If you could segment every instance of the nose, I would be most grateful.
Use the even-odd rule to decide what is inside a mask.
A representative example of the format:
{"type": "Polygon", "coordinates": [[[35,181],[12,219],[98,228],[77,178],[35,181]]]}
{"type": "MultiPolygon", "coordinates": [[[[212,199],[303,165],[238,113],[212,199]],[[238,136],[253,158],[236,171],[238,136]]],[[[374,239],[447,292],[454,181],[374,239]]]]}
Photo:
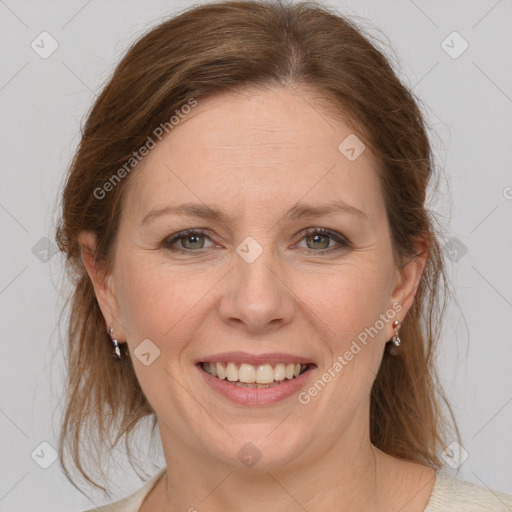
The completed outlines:
{"type": "Polygon", "coordinates": [[[253,333],[268,333],[288,325],[292,320],[295,309],[293,292],[286,280],[285,272],[270,250],[265,249],[254,261],[250,262],[236,254],[234,260],[234,267],[228,276],[223,295],[220,302],[219,312],[223,322],[239,328],[243,327],[247,331],[253,333]]]}

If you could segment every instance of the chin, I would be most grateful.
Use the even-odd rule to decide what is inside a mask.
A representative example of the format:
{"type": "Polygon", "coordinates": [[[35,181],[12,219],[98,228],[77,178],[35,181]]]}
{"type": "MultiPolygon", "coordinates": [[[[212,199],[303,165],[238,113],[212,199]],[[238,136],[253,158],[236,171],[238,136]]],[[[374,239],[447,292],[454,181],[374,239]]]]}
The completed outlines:
{"type": "Polygon", "coordinates": [[[257,424],[236,426],[225,429],[231,434],[231,436],[225,432],[221,442],[205,442],[205,448],[212,456],[228,466],[238,469],[263,470],[271,470],[289,464],[302,454],[309,444],[305,439],[297,425],[293,425],[293,432],[283,424],[257,424]],[[212,450],[212,443],[216,447],[212,450]]]}

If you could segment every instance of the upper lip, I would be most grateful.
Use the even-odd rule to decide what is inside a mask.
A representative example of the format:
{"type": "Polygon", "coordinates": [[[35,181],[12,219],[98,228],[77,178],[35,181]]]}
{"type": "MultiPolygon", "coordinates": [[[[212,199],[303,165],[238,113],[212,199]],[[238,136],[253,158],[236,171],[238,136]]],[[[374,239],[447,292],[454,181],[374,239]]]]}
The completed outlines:
{"type": "Polygon", "coordinates": [[[206,362],[211,363],[222,363],[233,362],[239,364],[245,363],[255,366],[266,364],[289,363],[314,365],[314,363],[309,359],[296,355],[284,353],[275,353],[253,354],[237,351],[239,352],[229,352],[213,354],[208,356],[205,356],[197,360],[196,363],[206,362]]]}

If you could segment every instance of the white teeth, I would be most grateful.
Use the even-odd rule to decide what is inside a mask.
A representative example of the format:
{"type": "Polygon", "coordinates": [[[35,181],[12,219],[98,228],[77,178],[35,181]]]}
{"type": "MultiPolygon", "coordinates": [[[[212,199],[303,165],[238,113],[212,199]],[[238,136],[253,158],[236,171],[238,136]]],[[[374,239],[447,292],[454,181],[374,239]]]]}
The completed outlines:
{"type": "Polygon", "coordinates": [[[225,370],[221,363],[216,363],[217,374],[218,378],[222,380],[226,378],[225,370]]]}
{"type": "Polygon", "coordinates": [[[256,383],[263,384],[268,384],[274,381],[274,371],[271,365],[267,364],[257,366],[256,377],[256,383]]]}
{"type": "Polygon", "coordinates": [[[275,366],[274,373],[274,380],[279,381],[283,381],[285,378],[285,365],[281,363],[280,363],[275,366]]]}
{"type": "Polygon", "coordinates": [[[255,383],[256,381],[256,370],[254,366],[247,364],[241,364],[239,370],[239,379],[237,379],[241,382],[248,383],[255,383]]]}
{"type": "Polygon", "coordinates": [[[238,370],[236,366],[233,362],[229,362],[227,365],[226,372],[226,376],[227,380],[232,382],[240,380],[239,379],[238,370]]]}
{"type": "Polygon", "coordinates": [[[253,384],[253,387],[268,387],[269,384],[279,384],[286,379],[290,380],[299,376],[307,367],[307,365],[288,363],[290,364],[278,363],[273,367],[269,364],[265,364],[254,366],[249,364],[243,363],[238,367],[236,363],[230,362],[224,365],[223,363],[202,363],[203,370],[222,380],[226,379],[231,382],[239,384],[253,384]]]}

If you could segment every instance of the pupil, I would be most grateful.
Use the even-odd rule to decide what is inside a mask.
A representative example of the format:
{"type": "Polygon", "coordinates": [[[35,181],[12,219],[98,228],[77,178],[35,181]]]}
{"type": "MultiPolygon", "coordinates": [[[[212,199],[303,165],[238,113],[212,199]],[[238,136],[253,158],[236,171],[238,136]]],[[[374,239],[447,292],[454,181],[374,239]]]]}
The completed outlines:
{"type": "MultiPolygon", "coordinates": [[[[187,244],[191,241],[192,246],[193,245],[198,242],[199,238],[199,236],[197,235],[190,235],[184,240],[186,245],[187,244]]],[[[191,248],[195,248],[197,247],[193,247],[191,248]]]]}
{"type": "Polygon", "coordinates": [[[323,246],[318,244],[316,244],[316,247],[320,247],[319,246],[323,249],[327,248],[329,244],[329,242],[326,236],[325,235],[317,234],[315,235],[313,235],[312,238],[316,241],[318,241],[319,238],[324,238],[324,242],[323,246]],[[325,241],[327,241],[327,244],[325,244],[325,241]]]}

